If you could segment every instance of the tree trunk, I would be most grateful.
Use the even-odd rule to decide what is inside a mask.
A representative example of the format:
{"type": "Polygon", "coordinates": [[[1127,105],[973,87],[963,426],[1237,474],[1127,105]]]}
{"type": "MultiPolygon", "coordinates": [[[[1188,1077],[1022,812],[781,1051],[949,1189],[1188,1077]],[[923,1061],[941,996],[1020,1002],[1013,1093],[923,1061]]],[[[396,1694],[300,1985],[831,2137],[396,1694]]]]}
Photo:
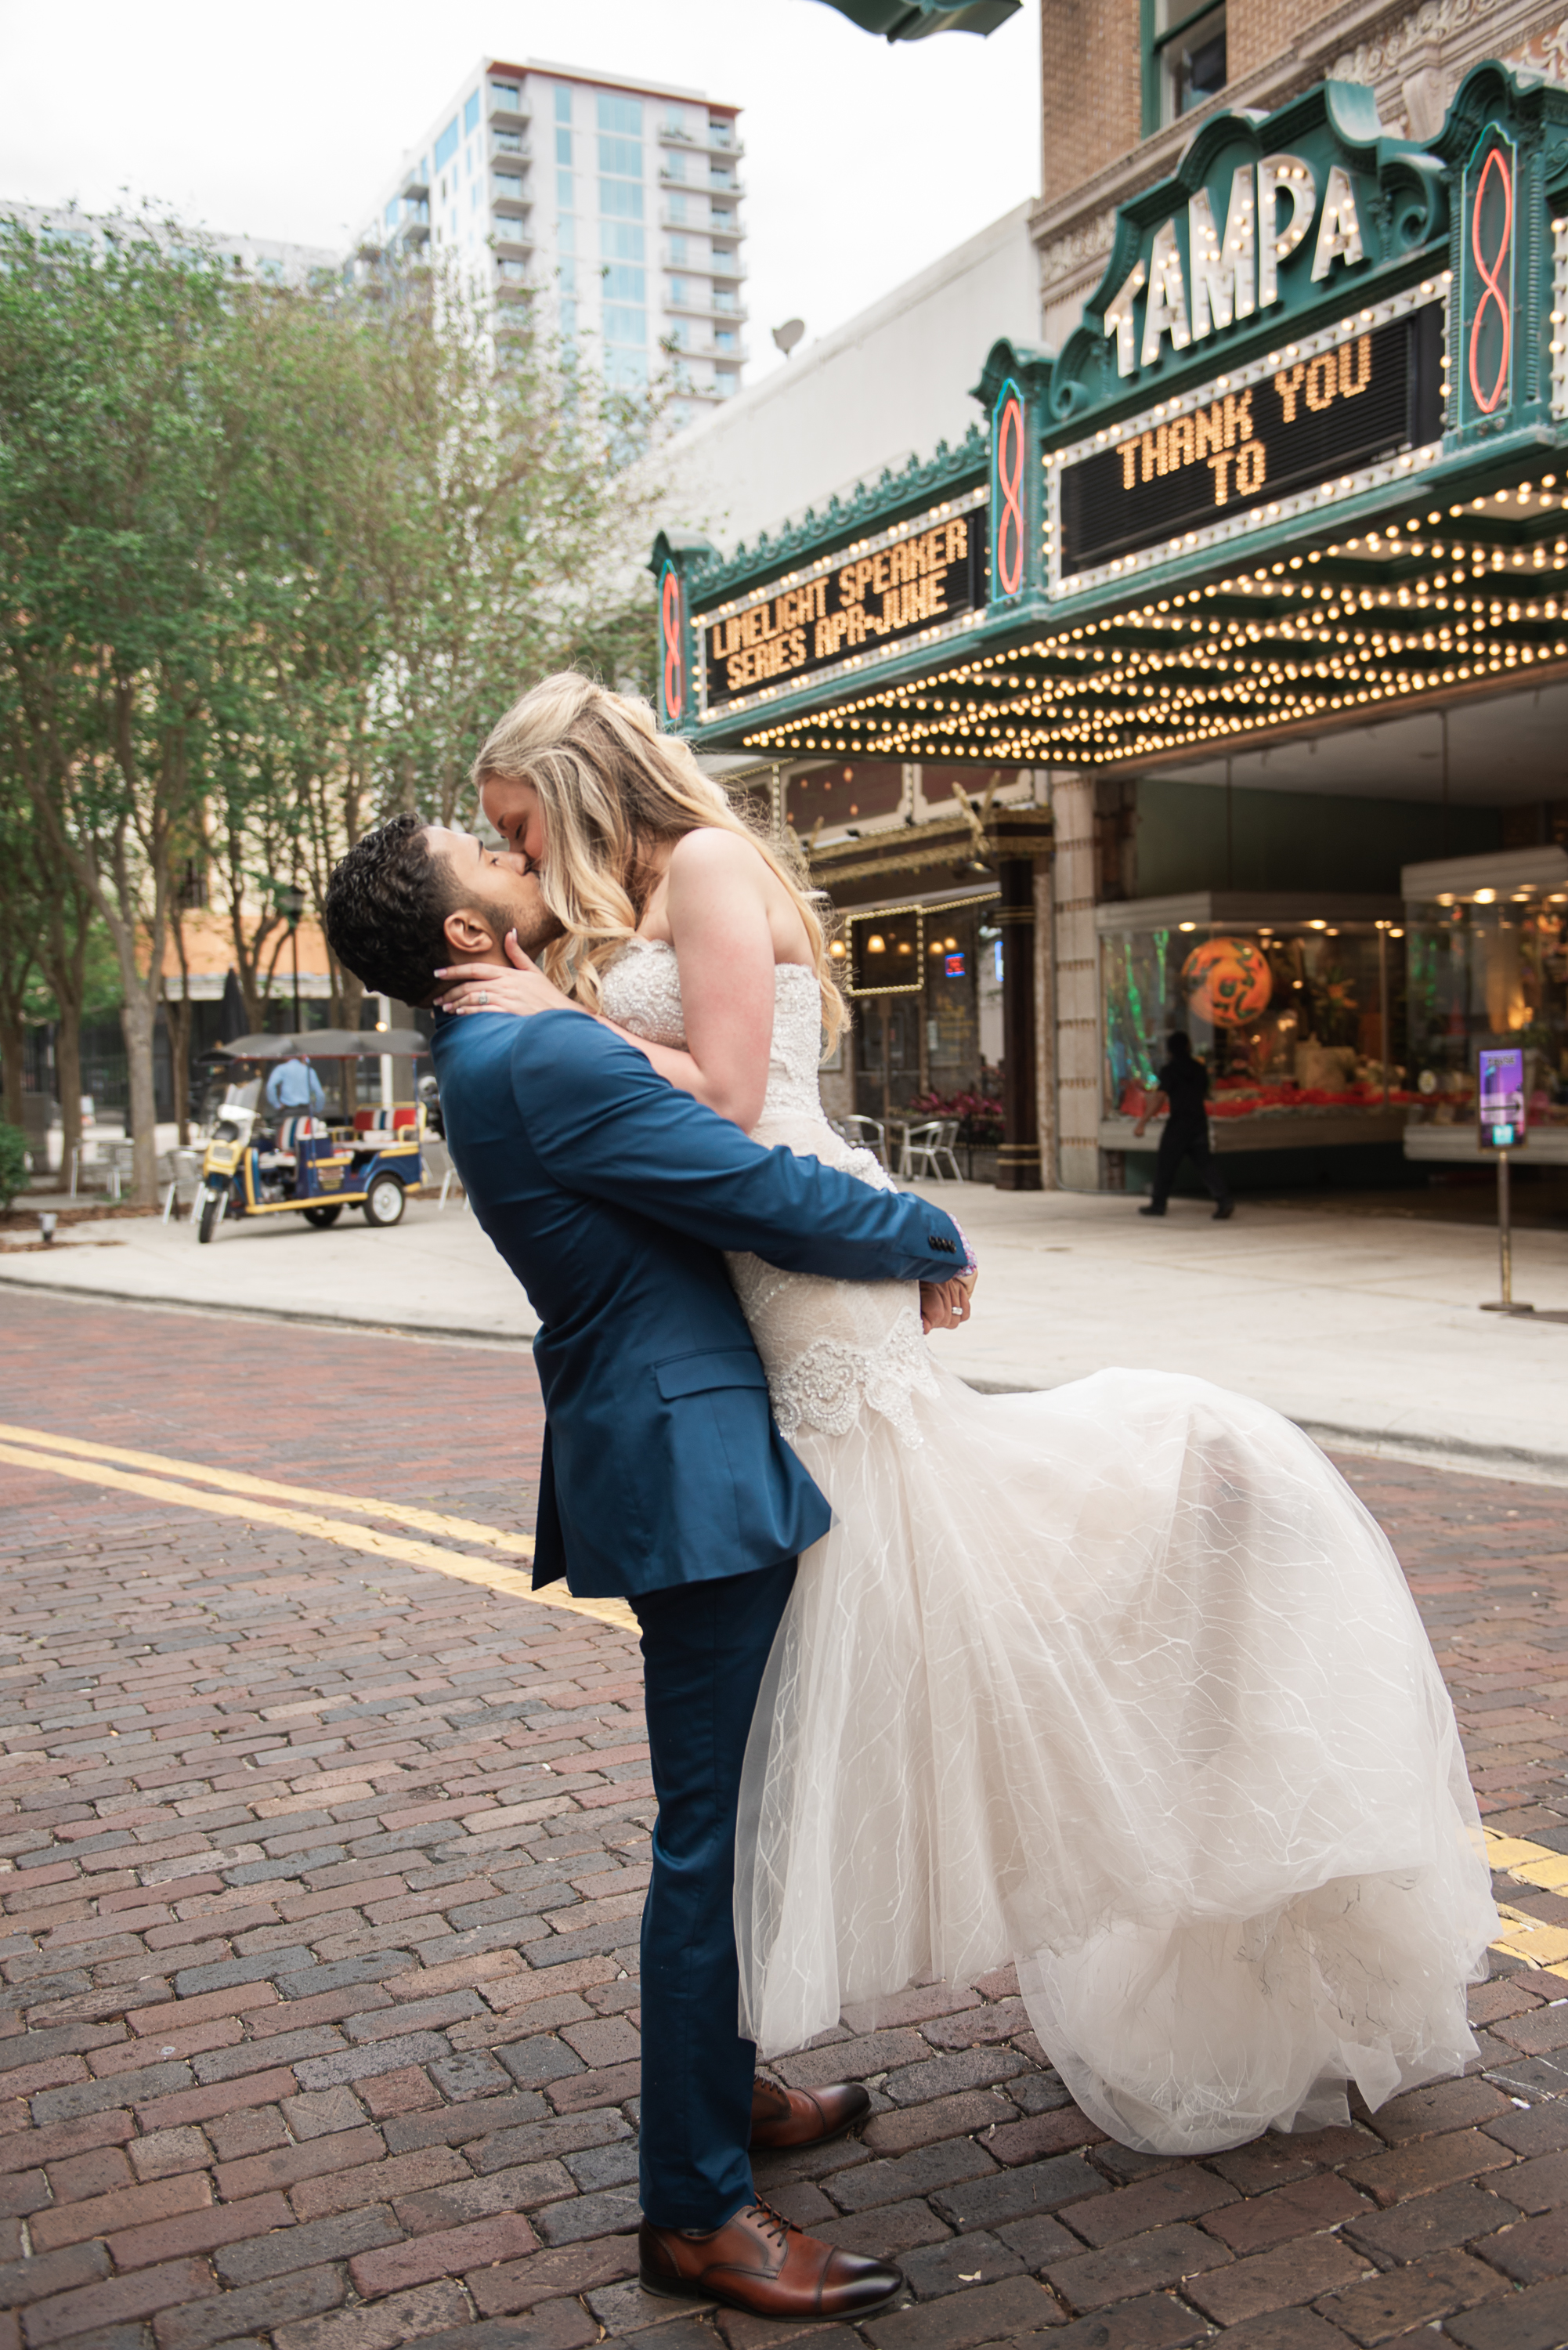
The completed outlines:
{"type": "Polygon", "coordinates": [[[130,1105],[129,1123],[133,1145],[133,1196],[139,1203],[149,1207],[156,1205],[156,1104],[154,1076],[154,1036],[157,1000],[151,985],[138,978],[136,985],[128,987],[120,1015],[128,1058],[130,1105]]]}
{"type": "Polygon", "coordinates": [[[0,1011],[0,1056],[3,1060],[4,1078],[4,1117],[6,1123],[20,1128],[23,1125],[25,1026],[21,1018],[7,1008],[0,1011]]]}
{"type": "Polygon", "coordinates": [[[79,1149],[81,1141],[81,1014],[79,1003],[57,996],[57,1018],[56,1029],[56,1067],[62,1118],[62,1170],[68,1170],[71,1153],[79,1149]]]}
{"type": "Polygon", "coordinates": [[[190,1048],[193,1011],[188,994],[176,999],[164,994],[163,1012],[170,1040],[173,1109],[179,1142],[182,1145],[190,1140],[190,1048]]]}

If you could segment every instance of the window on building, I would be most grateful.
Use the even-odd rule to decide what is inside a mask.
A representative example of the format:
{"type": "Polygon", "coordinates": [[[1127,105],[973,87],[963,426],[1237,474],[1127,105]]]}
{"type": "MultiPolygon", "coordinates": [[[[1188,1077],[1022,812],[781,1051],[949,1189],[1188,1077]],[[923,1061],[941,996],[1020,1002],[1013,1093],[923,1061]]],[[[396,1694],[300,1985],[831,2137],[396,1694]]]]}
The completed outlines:
{"type": "Polygon", "coordinates": [[[480,94],[477,89],[466,99],[463,109],[463,136],[472,136],[478,127],[481,104],[480,94]]]}
{"type": "Polygon", "coordinates": [[[481,190],[479,184],[476,181],[471,187],[470,192],[471,213],[478,209],[481,190]]]}
{"type": "Polygon", "coordinates": [[[646,274],[643,269],[625,264],[607,264],[603,270],[605,297],[607,301],[642,305],[646,300],[646,274]]]}
{"type": "Polygon", "coordinates": [[[673,276],[670,282],[670,303],[672,307],[682,308],[691,307],[690,284],[683,276],[673,276]]]}
{"type": "Polygon", "coordinates": [[[560,329],[564,336],[576,336],[578,330],[578,312],[576,301],[567,298],[561,298],[558,307],[560,329]]]}
{"type": "Polygon", "coordinates": [[[576,252],[576,220],[569,213],[558,218],[556,229],[556,241],[559,249],[564,252],[576,252]]]}
{"type": "Polygon", "coordinates": [[[642,228],[627,223],[607,221],[600,224],[600,250],[606,259],[640,263],[645,261],[645,233],[642,228]]]}
{"type": "Polygon", "coordinates": [[[1190,0],[1144,0],[1146,32],[1144,108],[1146,135],[1179,119],[1222,90],[1227,78],[1226,6],[1192,5],[1190,0]]]}
{"type": "Polygon", "coordinates": [[[716,204],[712,206],[711,217],[712,229],[716,234],[728,234],[735,232],[735,217],[732,211],[716,204]]]}
{"type": "Polygon", "coordinates": [[[496,265],[498,276],[502,282],[511,285],[524,284],[527,279],[527,264],[521,259],[500,258],[496,265]]]}
{"type": "Polygon", "coordinates": [[[558,261],[556,272],[557,281],[563,295],[574,296],[577,294],[576,264],[574,258],[558,261]]]}
{"type": "Polygon", "coordinates": [[[435,167],[438,172],[443,170],[457,151],[460,137],[458,116],[454,116],[439,136],[434,146],[435,167]]]}
{"type": "Polygon", "coordinates": [[[607,343],[644,348],[648,342],[646,309],[606,304],[603,314],[603,332],[607,343]]]}
{"type": "Polygon", "coordinates": [[[574,174],[570,171],[556,170],[556,201],[558,212],[570,212],[576,210],[575,182],[574,174]]]}
{"type": "Polygon", "coordinates": [[[600,173],[641,181],[643,174],[643,150],[640,142],[601,134],[598,140],[598,166],[600,173]]]}
{"type": "Polygon", "coordinates": [[[389,230],[396,225],[398,215],[398,201],[395,197],[386,205],[384,216],[384,226],[389,230]]]}
{"type": "Polygon", "coordinates": [[[710,119],[708,126],[710,143],[715,146],[729,147],[734,144],[733,124],[728,120],[710,119]]]}
{"type": "Polygon", "coordinates": [[[524,183],[519,173],[497,170],[493,176],[493,187],[495,197],[503,201],[522,202],[524,183]]]}
{"type": "Polygon", "coordinates": [[[612,388],[631,390],[645,389],[649,381],[649,361],[645,351],[607,348],[605,355],[605,379],[612,388]]]}
{"type": "Polygon", "coordinates": [[[643,112],[640,99],[601,93],[597,99],[597,125],[601,133],[615,133],[639,140],[642,135],[643,112]]]}
{"type": "Polygon", "coordinates": [[[714,334],[714,346],[716,349],[727,352],[733,352],[738,347],[737,336],[733,329],[724,328],[716,328],[714,334]]]}
{"type": "Polygon", "coordinates": [[[734,292],[726,288],[716,287],[712,295],[713,307],[718,310],[733,311],[737,306],[737,298],[734,292]]]}
{"type": "Polygon", "coordinates": [[[574,161],[571,129],[557,127],[555,134],[556,161],[558,165],[570,167],[574,161]]]}
{"type": "Polygon", "coordinates": [[[428,187],[430,181],[430,175],[428,157],[421,156],[417,176],[420,186],[428,187]]]}
{"type": "Polygon", "coordinates": [[[683,153],[676,152],[664,156],[660,166],[662,176],[667,180],[679,182],[686,179],[686,159],[683,153]]]}
{"type": "Polygon", "coordinates": [[[678,191],[671,191],[666,199],[670,219],[673,222],[685,222],[689,215],[688,201],[685,194],[678,191]]]}
{"type": "Polygon", "coordinates": [[[686,348],[690,347],[690,328],[687,320],[676,319],[670,323],[665,338],[675,348],[686,348]]]}
{"type": "Polygon", "coordinates": [[[672,234],[670,240],[670,258],[673,263],[684,264],[689,259],[689,239],[683,234],[672,234]]]}
{"type": "Polygon", "coordinates": [[[640,182],[601,178],[599,182],[599,210],[607,216],[640,221],[644,218],[644,193],[640,182]]]}
{"type": "Polygon", "coordinates": [[[738,378],[733,372],[716,369],[713,380],[713,389],[715,396],[722,399],[732,396],[738,388],[738,378]]]}
{"type": "Polygon", "coordinates": [[[573,116],[573,92],[570,85],[556,84],[554,94],[554,119],[559,123],[570,123],[573,116]]]}
{"type": "Polygon", "coordinates": [[[520,111],[520,87],[517,83],[496,80],[492,80],[490,85],[491,98],[493,108],[514,112],[520,111]]]}

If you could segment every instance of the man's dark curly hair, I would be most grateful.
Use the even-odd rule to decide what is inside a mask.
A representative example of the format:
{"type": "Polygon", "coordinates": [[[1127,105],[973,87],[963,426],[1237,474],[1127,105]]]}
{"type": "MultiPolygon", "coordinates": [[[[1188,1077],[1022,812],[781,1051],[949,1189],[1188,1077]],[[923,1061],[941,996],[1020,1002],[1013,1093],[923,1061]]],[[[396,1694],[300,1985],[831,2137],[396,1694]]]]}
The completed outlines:
{"type": "Polygon", "coordinates": [[[435,990],[434,972],[451,959],[442,925],[460,899],[445,861],[431,853],[423,819],[402,813],[361,838],[331,873],[325,901],[324,920],[327,940],[337,959],[369,990],[412,1006],[427,1004],[435,990]]]}

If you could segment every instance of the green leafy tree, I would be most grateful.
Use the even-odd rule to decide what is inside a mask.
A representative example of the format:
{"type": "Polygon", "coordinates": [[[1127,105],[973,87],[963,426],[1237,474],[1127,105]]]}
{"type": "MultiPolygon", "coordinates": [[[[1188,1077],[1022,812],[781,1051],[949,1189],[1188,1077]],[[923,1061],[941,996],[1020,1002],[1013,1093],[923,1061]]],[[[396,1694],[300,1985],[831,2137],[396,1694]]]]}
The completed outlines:
{"type": "Polygon", "coordinates": [[[223,554],[223,502],[236,457],[219,430],[212,380],[226,323],[225,286],[217,264],[146,229],[82,244],[0,222],[0,629],[23,719],[29,792],[51,856],[70,870],[102,918],[119,962],[137,1196],[155,1197],[153,1038],[170,906],[173,850],[201,786],[213,684],[247,617],[223,554]]]}

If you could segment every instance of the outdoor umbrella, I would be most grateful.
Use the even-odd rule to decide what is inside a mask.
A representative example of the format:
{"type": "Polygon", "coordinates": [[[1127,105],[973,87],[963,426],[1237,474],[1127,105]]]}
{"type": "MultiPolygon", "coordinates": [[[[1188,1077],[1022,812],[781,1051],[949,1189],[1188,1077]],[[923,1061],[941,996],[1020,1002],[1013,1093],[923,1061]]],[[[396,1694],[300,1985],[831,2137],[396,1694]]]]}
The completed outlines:
{"type": "Polygon", "coordinates": [[[966,31],[985,36],[1022,9],[1023,0],[823,0],[863,29],[884,36],[889,43],[917,39],[943,31],[966,31]]]}
{"type": "Polygon", "coordinates": [[[233,1058],[268,1061],[301,1056],[316,1059],[377,1057],[411,1058],[429,1055],[430,1045],[417,1031],[356,1031],[326,1029],[294,1035],[254,1034],[241,1037],[219,1048],[233,1058]]]}

